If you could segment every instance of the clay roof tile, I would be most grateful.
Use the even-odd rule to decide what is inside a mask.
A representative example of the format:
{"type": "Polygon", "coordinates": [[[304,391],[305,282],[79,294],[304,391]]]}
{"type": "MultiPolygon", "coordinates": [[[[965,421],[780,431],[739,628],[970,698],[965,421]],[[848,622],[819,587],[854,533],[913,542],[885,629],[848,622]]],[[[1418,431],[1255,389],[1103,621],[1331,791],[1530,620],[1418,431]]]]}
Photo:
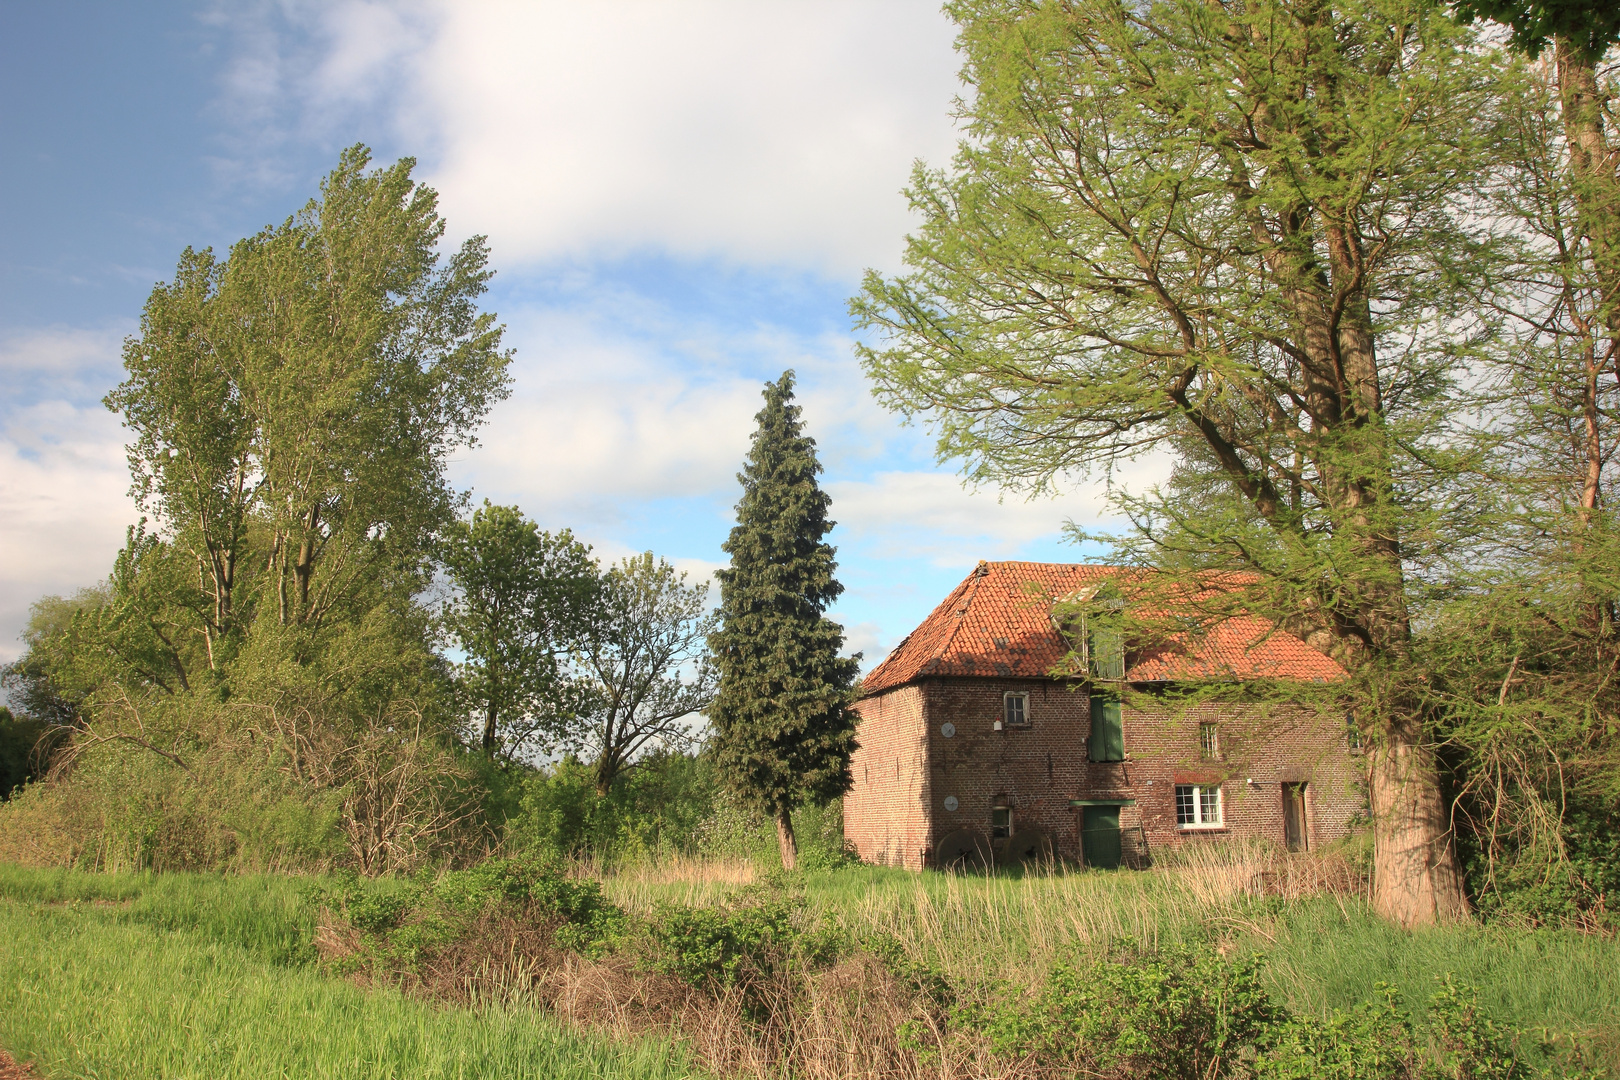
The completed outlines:
{"type": "MultiPolygon", "coordinates": [[[[1105,581],[1128,582],[1143,572],[1097,565],[1022,562],[982,563],[862,681],[862,694],[871,695],[929,676],[1049,677],[1069,651],[1050,614],[1054,599],[1084,598],[1105,581]]],[[[1272,678],[1303,681],[1336,681],[1346,674],[1336,662],[1261,618],[1241,614],[1224,618],[1198,636],[1174,635],[1153,649],[1131,655],[1126,679],[1135,682],[1238,678],[1272,678]]]]}

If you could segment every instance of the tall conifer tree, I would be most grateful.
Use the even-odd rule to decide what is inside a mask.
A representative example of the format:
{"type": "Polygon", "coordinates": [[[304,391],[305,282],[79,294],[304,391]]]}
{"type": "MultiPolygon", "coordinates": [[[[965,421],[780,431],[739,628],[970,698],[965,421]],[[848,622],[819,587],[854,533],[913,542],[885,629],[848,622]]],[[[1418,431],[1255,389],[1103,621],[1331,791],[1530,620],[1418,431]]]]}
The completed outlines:
{"type": "Polygon", "coordinates": [[[725,782],[740,799],[775,817],[784,868],[794,869],[797,854],[790,809],[807,802],[823,803],[844,793],[850,784],[849,759],[855,746],[850,694],[858,671],[858,658],[841,657],[842,626],[824,616],[825,608],[843,591],[835,576],[834,548],[822,541],[835,524],[826,517],[831,502],[815,480],[821,470],[813,439],[803,434],[799,407],[792,403],[794,374],[790,369],[763,390],[766,401],[740,481],[745,493],[737,506],[738,520],[723,548],[731,557],[731,567],[721,571],[721,628],[709,639],[721,680],[709,716],[717,732],[715,759],[725,782]]]}

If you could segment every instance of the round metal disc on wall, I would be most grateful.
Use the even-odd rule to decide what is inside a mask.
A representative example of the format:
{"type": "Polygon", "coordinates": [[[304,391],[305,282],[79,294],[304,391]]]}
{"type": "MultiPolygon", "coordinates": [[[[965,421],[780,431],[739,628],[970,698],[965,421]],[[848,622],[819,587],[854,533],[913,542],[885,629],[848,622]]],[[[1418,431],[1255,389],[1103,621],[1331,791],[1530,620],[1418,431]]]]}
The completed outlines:
{"type": "Polygon", "coordinates": [[[956,796],[947,796],[944,800],[944,808],[949,812],[955,812],[959,806],[959,802],[956,796]]]}
{"type": "Polygon", "coordinates": [[[941,727],[941,733],[944,738],[952,738],[956,732],[955,724],[946,721],[941,727]]]}

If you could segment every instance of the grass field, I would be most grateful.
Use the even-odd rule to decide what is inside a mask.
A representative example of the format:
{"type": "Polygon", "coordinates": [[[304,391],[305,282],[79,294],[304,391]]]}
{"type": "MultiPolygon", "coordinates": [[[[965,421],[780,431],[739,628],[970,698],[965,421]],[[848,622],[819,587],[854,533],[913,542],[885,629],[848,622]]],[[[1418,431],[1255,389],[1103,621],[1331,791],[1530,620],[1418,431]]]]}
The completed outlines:
{"type": "MultiPolygon", "coordinates": [[[[1255,872],[1240,853],[1236,860],[1140,872],[1081,872],[1000,876],[962,876],[862,867],[802,876],[807,902],[830,910],[857,935],[884,932],[899,936],[911,954],[934,963],[958,984],[989,989],[999,983],[1029,984],[1055,963],[1126,940],[1154,945],[1180,940],[1214,940],[1223,950],[1262,953],[1267,959],[1266,980],[1274,994],[1293,1011],[1322,1017],[1368,1000],[1380,983],[1394,986],[1408,1003],[1421,1007],[1448,973],[1475,988],[1489,1016],[1533,1035],[1572,1035],[1594,1051],[1613,1074],[1620,1077],[1620,941],[1570,930],[1467,923],[1406,932],[1382,921],[1362,898],[1338,894],[1253,897],[1245,891],[1255,872]]],[[[646,909],[660,901],[719,904],[745,887],[750,877],[741,871],[704,873],[696,868],[621,874],[607,881],[609,894],[628,907],[646,909]]]]}
{"type": "MultiPolygon", "coordinates": [[[[437,1007],[387,989],[364,989],[325,973],[313,962],[314,917],[306,880],[279,876],[101,875],[0,868],[0,1045],[37,1064],[45,1077],[478,1077],[531,1076],[676,1077],[696,1074],[693,1059],[665,1038],[630,1040],[571,1030],[531,1009],[437,1007]]],[[[1031,986],[1050,966],[1120,942],[1212,941],[1224,951],[1264,953],[1271,992],[1294,1011],[1320,1016],[1358,1004],[1387,982],[1420,1007],[1447,973],[1477,988],[1482,1007],[1498,1021],[1531,1034],[1573,1036],[1615,1075],[1620,1075],[1620,942],[1569,931],[1458,924],[1409,934],[1379,921],[1359,898],[1343,895],[1252,896],[1245,888],[1251,867],[1213,864],[1131,873],[1087,872],[988,877],[909,873],[865,866],[799,876],[787,886],[859,939],[882,933],[901,940],[909,954],[937,967],[970,996],[993,993],[998,985],[1031,986]]],[[[610,896],[633,912],[650,913],[658,903],[721,904],[740,895],[754,876],[743,864],[680,864],[614,874],[605,883],[610,896]]]]}
{"type": "Polygon", "coordinates": [[[696,1074],[678,1048],[657,1040],[611,1041],[568,1030],[544,1016],[528,1010],[439,1008],[386,989],[366,990],[320,973],[309,961],[309,914],[298,907],[299,883],[294,879],[35,873],[0,867],[0,1043],[21,1060],[31,1060],[47,1080],[84,1077],[225,1080],[272,1077],[348,1078],[613,1077],[628,1080],[671,1080],[696,1074]]]}

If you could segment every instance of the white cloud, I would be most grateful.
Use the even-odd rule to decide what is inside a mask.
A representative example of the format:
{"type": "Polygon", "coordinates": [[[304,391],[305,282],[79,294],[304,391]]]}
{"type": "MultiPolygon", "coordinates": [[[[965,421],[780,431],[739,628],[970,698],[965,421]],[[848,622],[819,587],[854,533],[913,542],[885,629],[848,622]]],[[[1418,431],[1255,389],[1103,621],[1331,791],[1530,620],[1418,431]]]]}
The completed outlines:
{"type": "Polygon", "coordinates": [[[916,157],[943,164],[955,146],[949,106],[958,89],[952,27],[933,0],[830,0],[577,3],[566,0],[448,0],[438,3],[289,4],[215,15],[234,29],[237,44],[221,108],[245,125],[236,160],[221,165],[239,177],[278,171],[267,151],[293,137],[315,142],[382,123],[428,164],[422,175],[440,190],[453,229],[490,234],[503,264],[652,249],[687,256],[719,255],[751,264],[809,265],[846,275],[868,264],[892,265],[909,218],[900,192],[916,157]]]}
{"type": "MultiPolygon", "coordinates": [[[[1071,478],[1058,493],[1029,499],[1019,493],[964,486],[960,477],[939,471],[886,470],[859,480],[833,481],[825,486],[833,500],[833,515],[844,537],[839,543],[858,549],[864,559],[922,558],[942,567],[966,567],[981,559],[1016,558],[1028,544],[1055,541],[1070,521],[1084,528],[1117,526],[1122,522],[1108,500],[1108,485],[1102,477],[1071,478]]],[[[1168,478],[1171,459],[1161,455],[1146,455],[1116,471],[1113,484],[1138,493],[1168,478]]]]}
{"type": "Polygon", "coordinates": [[[0,431],[0,659],[12,660],[21,652],[17,636],[26,622],[28,606],[45,594],[68,594],[105,577],[137,511],[126,493],[129,483],[118,419],[100,408],[80,408],[61,401],[49,401],[14,412],[0,431]]]}
{"type": "Polygon", "coordinates": [[[476,452],[457,468],[457,481],[471,484],[479,496],[502,502],[515,501],[550,525],[588,521],[610,522],[625,501],[709,494],[728,481],[746,452],[759,386],[729,371],[706,372],[668,353],[668,346],[618,334],[586,315],[550,312],[519,317],[513,339],[520,344],[513,397],[494,409],[476,452]]]}
{"type": "Polygon", "coordinates": [[[0,403],[0,662],[16,658],[20,651],[18,636],[26,622],[28,607],[43,595],[70,593],[104,578],[136,512],[127,492],[129,485],[122,430],[116,417],[100,406],[98,399],[118,380],[121,327],[102,329],[39,329],[0,340],[0,374],[9,390],[0,403]]]}
{"type": "Polygon", "coordinates": [[[828,465],[849,468],[879,457],[896,432],[894,420],[873,402],[841,334],[800,335],[768,323],[729,328],[661,309],[646,298],[615,298],[570,308],[518,310],[510,317],[508,341],[516,347],[513,397],[494,408],[477,450],[456,467],[456,481],[473,486],[479,498],[518,503],[550,525],[612,524],[620,508],[644,500],[732,494],[762,405],[760,370],[774,376],[791,367],[798,372],[797,398],[828,465]]]}
{"type": "Polygon", "coordinates": [[[55,327],[28,331],[0,340],[0,378],[4,378],[10,403],[48,398],[87,403],[95,401],[116,383],[120,372],[119,350],[124,328],[95,329],[55,327]]]}
{"type": "Polygon", "coordinates": [[[845,627],[845,638],[844,655],[862,654],[862,670],[867,671],[876,666],[889,651],[884,645],[884,636],[882,628],[876,621],[865,621],[845,627]]]}

